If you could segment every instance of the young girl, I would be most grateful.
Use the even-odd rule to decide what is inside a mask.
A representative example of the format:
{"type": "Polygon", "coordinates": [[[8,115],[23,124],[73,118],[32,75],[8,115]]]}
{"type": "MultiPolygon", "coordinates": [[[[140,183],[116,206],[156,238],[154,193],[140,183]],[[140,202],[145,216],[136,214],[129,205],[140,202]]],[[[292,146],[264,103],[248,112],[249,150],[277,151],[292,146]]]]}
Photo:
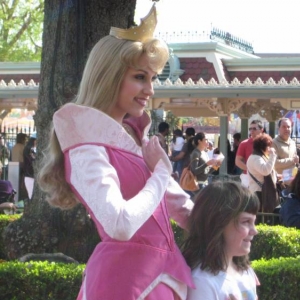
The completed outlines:
{"type": "Polygon", "coordinates": [[[255,222],[256,214],[259,208],[259,201],[256,195],[251,193],[239,183],[233,182],[224,182],[216,181],[205,187],[199,194],[195,202],[195,205],[190,217],[189,235],[183,246],[183,254],[188,264],[192,269],[192,275],[197,289],[189,289],[187,300],[257,300],[256,287],[259,283],[257,278],[250,264],[248,257],[253,237],[257,234],[255,227],[255,222]]]}
{"type": "Polygon", "coordinates": [[[89,56],[83,75],[76,102],[66,104],[54,114],[52,134],[49,149],[45,157],[44,166],[39,175],[40,186],[49,196],[49,203],[64,209],[71,208],[79,202],[84,205],[95,223],[101,239],[87,263],[84,279],[78,298],[87,300],[110,299],[131,299],[163,300],[186,299],[187,285],[193,286],[190,270],[175,243],[169,220],[170,216],[184,228],[193,204],[188,196],[171,177],[172,167],[168,157],[155,137],[148,141],[146,137],[151,124],[148,114],[144,110],[150,98],[154,94],[152,82],[163,68],[168,58],[168,49],[164,43],[152,37],[156,22],[156,15],[154,7],[140,26],[127,30],[112,28],[110,35],[103,38],[95,45],[89,56]]]}

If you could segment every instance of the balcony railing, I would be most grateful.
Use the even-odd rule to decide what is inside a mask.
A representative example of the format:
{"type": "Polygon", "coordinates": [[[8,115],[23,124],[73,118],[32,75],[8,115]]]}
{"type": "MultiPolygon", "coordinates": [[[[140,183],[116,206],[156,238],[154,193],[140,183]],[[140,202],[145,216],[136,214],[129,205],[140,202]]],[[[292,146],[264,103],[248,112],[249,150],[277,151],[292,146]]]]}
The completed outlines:
{"type": "Polygon", "coordinates": [[[204,31],[196,31],[190,30],[192,31],[179,31],[163,32],[159,32],[155,34],[155,37],[163,40],[167,43],[194,43],[201,42],[210,41],[210,32],[204,31]]]}
{"type": "Polygon", "coordinates": [[[229,32],[223,31],[217,28],[213,28],[212,30],[208,31],[199,31],[195,30],[181,31],[159,32],[154,36],[163,40],[167,43],[193,43],[209,41],[217,41],[230,46],[241,50],[250,53],[254,53],[254,51],[251,43],[245,40],[233,35],[229,32]]]}

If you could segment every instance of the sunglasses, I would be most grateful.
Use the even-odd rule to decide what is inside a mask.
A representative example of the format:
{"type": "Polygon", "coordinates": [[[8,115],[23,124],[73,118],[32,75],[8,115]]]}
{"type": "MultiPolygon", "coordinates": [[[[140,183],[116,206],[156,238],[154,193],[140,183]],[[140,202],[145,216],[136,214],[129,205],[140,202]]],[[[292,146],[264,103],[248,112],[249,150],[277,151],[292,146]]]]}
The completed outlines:
{"type": "Polygon", "coordinates": [[[254,127],[250,127],[249,130],[250,132],[251,130],[255,131],[258,129],[254,127]]]}

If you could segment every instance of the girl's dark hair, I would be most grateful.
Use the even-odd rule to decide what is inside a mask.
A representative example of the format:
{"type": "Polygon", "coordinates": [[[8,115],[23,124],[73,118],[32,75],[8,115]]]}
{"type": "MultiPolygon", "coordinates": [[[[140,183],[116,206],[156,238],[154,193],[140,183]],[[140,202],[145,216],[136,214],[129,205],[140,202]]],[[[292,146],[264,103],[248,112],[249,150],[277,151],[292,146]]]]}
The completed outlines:
{"type": "Polygon", "coordinates": [[[267,134],[264,133],[254,138],[253,143],[253,152],[256,153],[262,152],[266,151],[267,147],[272,145],[272,137],[267,134]]]}
{"type": "Polygon", "coordinates": [[[196,134],[194,138],[194,144],[196,147],[199,143],[199,139],[201,142],[204,138],[205,140],[205,134],[202,132],[200,132],[196,134]]]}
{"type": "Polygon", "coordinates": [[[291,183],[289,187],[289,191],[294,194],[295,194],[296,198],[299,199],[300,199],[300,172],[298,168],[298,171],[295,177],[291,183]]]}
{"type": "MultiPolygon", "coordinates": [[[[182,252],[189,266],[193,269],[200,265],[202,270],[207,270],[216,275],[220,271],[224,271],[228,268],[225,256],[223,232],[225,228],[232,220],[237,221],[240,213],[245,212],[256,215],[259,208],[259,201],[256,195],[251,193],[248,189],[244,187],[239,183],[231,181],[222,182],[216,181],[202,189],[195,201],[195,205],[192,211],[189,221],[189,234],[182,247],[182,252]]],[[[246,256],[234,257],[233,260],[239,270],[246,270],[250,263],[247,254],[246,256]]]]}

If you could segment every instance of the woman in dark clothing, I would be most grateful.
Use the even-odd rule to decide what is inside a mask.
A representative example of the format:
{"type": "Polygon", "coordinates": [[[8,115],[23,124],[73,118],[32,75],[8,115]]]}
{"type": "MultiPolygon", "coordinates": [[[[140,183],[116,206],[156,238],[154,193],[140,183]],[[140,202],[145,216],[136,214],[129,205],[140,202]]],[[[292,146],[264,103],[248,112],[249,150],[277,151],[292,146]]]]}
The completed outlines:
{"type": "Polygon", "coordinates": [[[175,156],[171,156],[170,159],[172,162],[176,162],[180,160],[184,161],[183,162],[183,166],[182,167],[184,168],[188,166],[190,161],[190,156],[193,150],[194,150],[193,139],[195,135],[195,129],[191,127],[190,127],[186,129],[185,134],[186,141],[180,153],[175,156]]]}
{"type": "Polygon", "coordinates": [[[28,198],[31,199],[32,195],[33,188],[34,182],[34,175],[33,162],[35,161],[36,153],[36,138],[32,137],[30,137],[23,151],[24,167],[24,176],[25,176],[24,180],[26,189],[28,194],[28,198]]]}
{"type": "MultiPolygon", "coordinates": [[[[188,166],[190,162],[190,156],[192,152],[194,149],[193,139],[195,135],[195,129],[191,127],[188,127],[185,132],[185,137],[186,141],[181,150],[180,153],[175,156],[171,156],[170,159],[173,162],[177,162],[181,160],[182,162],[182,169],[188,166]]],[[[184,190],[186,191],[185,192],[192,196],[195,194],[193,192],[184,190]]]]}
{"type": "Polygon", "coordinates": [[[30,137],[25,147],[23,152],[24,164],[24,173],[25,177],[29,177],[33,178],[34,177],[33,164],[32,164],[35,159],[35,155],[36,155],[35,151],[36,147],[36,138],[30,137]]]}
{"type": "Polygon", "coordinates": [[[202,132],[196,134],[193,141],[194,141],[195,148],[191,154],[190,161],[191,159],[191,170],[193,174],[197,177],[198,184],[200,189],[207,185],[207,181],[208,175],[214,171],[215,170],[211,167],[214,165],[218,165],[219,167],[220,162],[214,159],[209,159],[206,149],[208,145],[208,143],[204,133],[202,132]]]}

